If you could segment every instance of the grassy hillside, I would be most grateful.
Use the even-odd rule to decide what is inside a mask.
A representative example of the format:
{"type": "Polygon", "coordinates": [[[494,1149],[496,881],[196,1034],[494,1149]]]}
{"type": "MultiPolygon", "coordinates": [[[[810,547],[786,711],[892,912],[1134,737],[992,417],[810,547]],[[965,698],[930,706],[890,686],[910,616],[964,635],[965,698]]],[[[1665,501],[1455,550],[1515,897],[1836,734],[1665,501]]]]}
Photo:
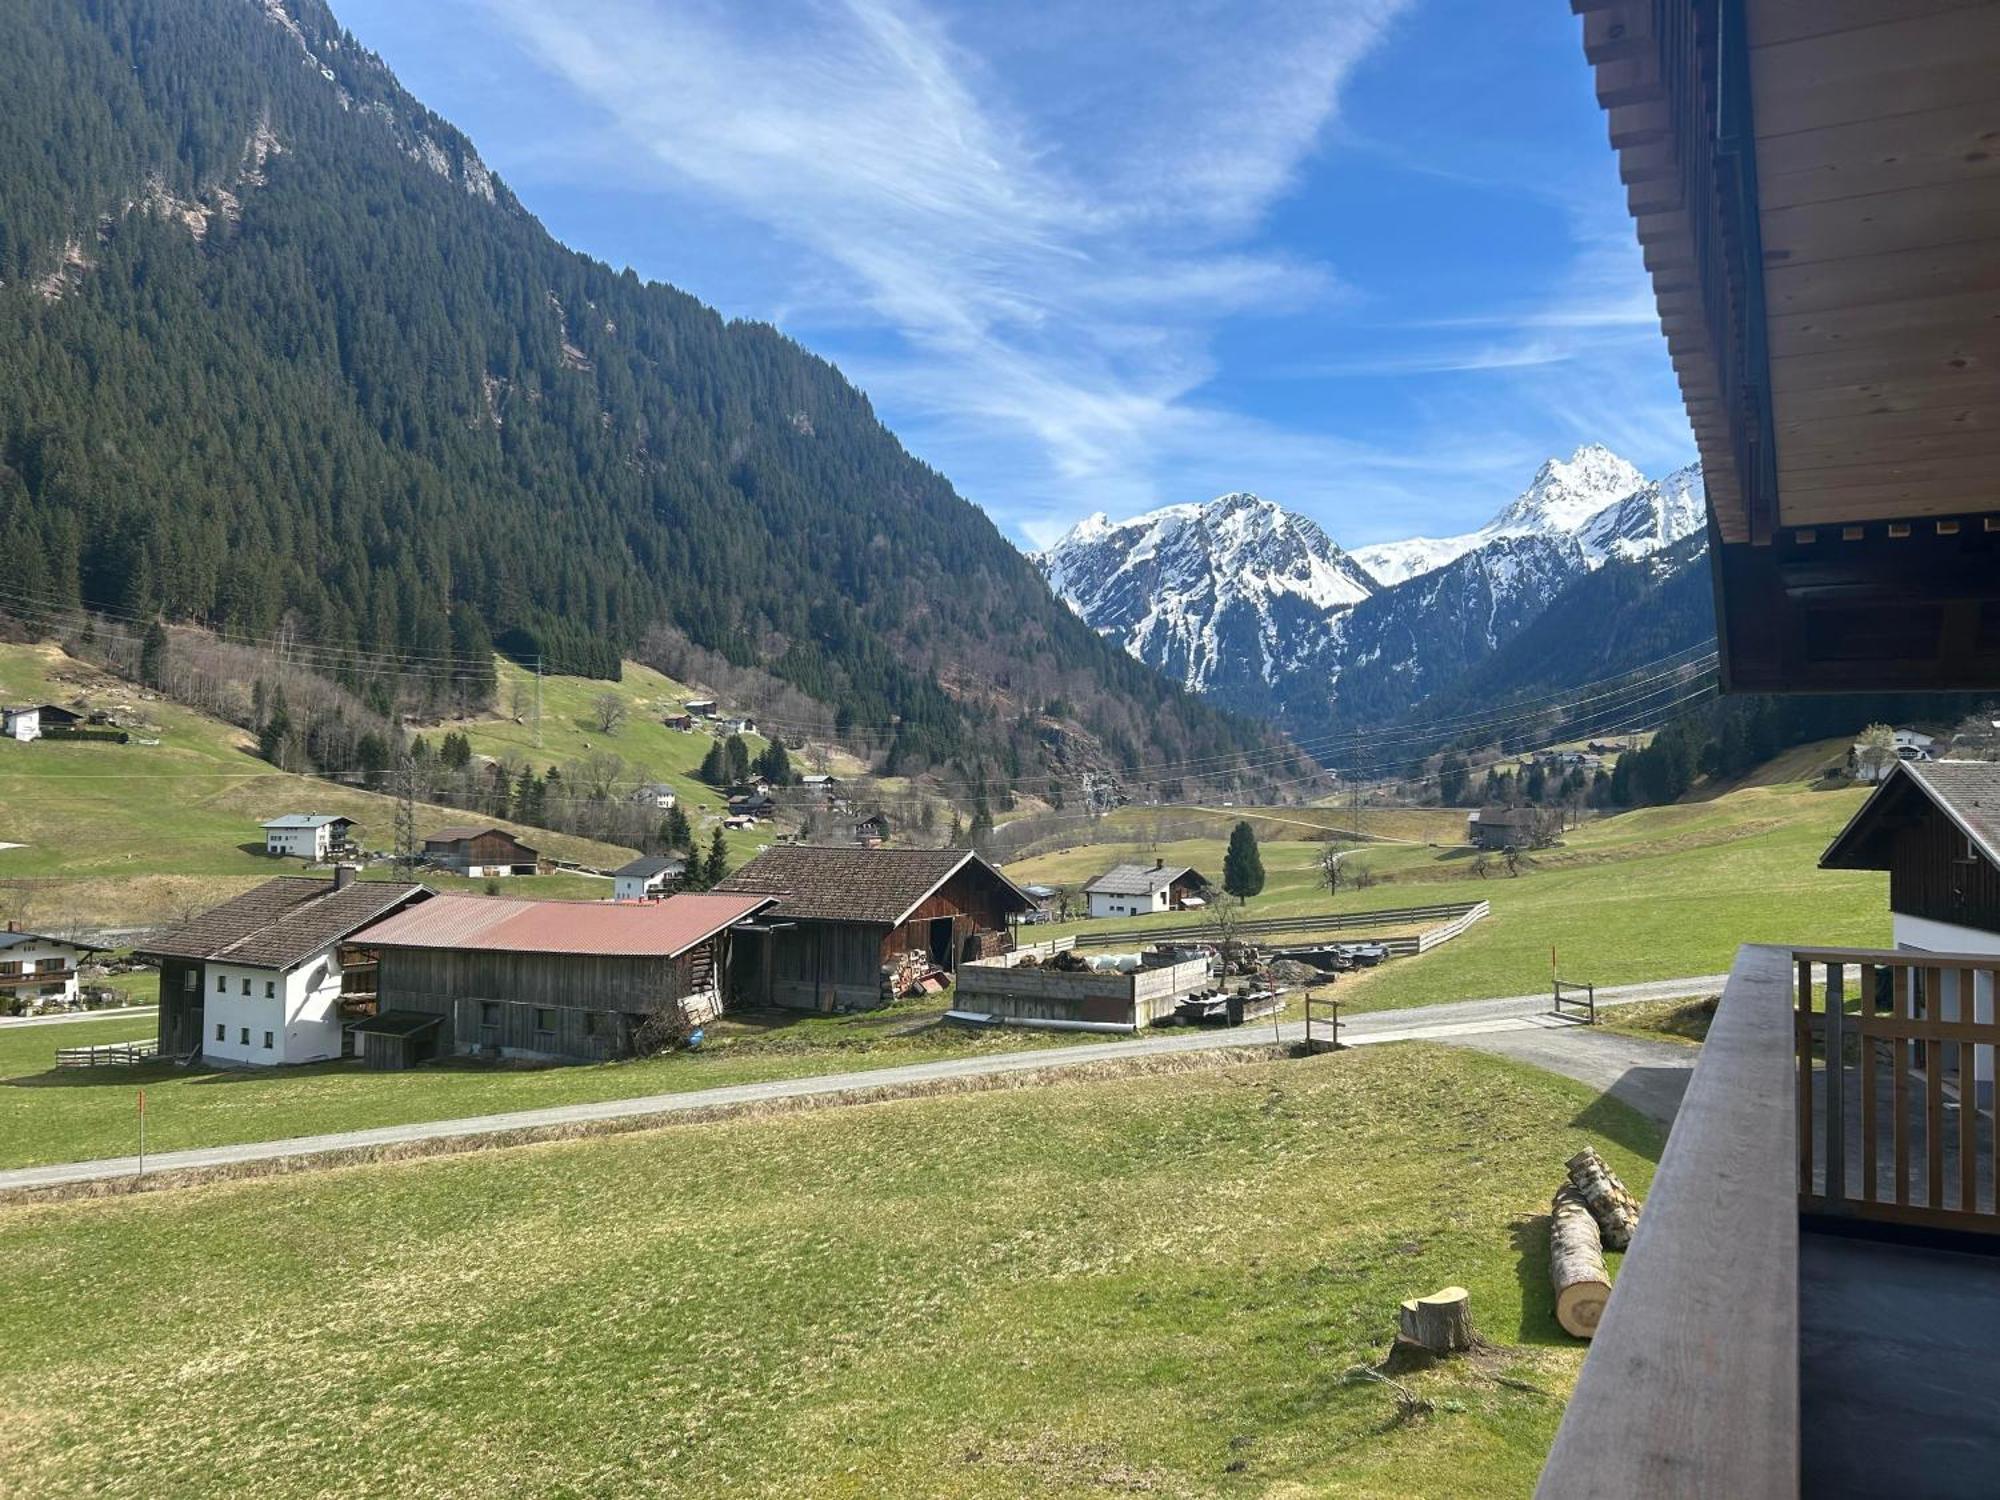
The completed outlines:
{"type": "Polygon", "coordinates": [[[11,1394],[0,1460],[21,1493],[241,1494],[1007,1496],[1060,1494],[1521,1496],[1532,1486],[1585,1350],[1553,1327],[1544,1277],[1547,1193],[1564,1157],[1588,1140],[1643,1194],[1660,1141],[1655,1128],[1583,1086],[1478,1056],[1404,1045],[1317,1059],[840,1109],[148,1195],[0,1209],[0,1259],[11,1268],[0,1320],[11,1394]],[[1398,1299],[1451,1283],[1465,1284],[1491,1352],[1403,1378],[1434,1409],[1400,1422],[1391,1390],[1353,1372],[1382,1358],[1398,1299]]]}
{"type": "MultiPolygon", "coordinates": [[[[46,646],[0,645],[0,700],[11,702],[70,701],[81,690],[93,706],[128,706],[151,725],[129,744],[0,741],[0,841],[22,846],[0,850],[0,882],[14,882],[5,899],[35,922],[130,926],[159,920],[189,899],[218,899],[275,873],[298,872],[298,863],[264,856],[260,820],[295,810],[340,813],[357,819],[370,848],[392,843],[394,804],[390,798],[276,770],[258,758],[243,731],[161,699],[46,646]]],[[[630,850],[511,825],[547,854],[603,867],[630,858],[630,850]]],[[[602,895],[604,883],[545,876],[509,885],[520,893],[602,895]]],[[[462,809],[421,806],[418,830],[467,821],[462,809]]]]}
{"type": "MultiPolygon", "coordinates": [[[[1682,803],[1601,818],[1569,833],[1561,846],[1533,854],[1514,878],[1496,857],[1481,880],[1468,850],[1407,845],[1370,847],[1355,857],[1383,879],[1371,888],[1328,896],[1316,865],[1324,845],[1307,836],[1263,841],[1266,889],[1243,908],[1247,917],[1270,917],[1486,898],[1494,916],[1444,948],[1341,982],[1341,992],[1365,1009],[1534,991],[1548,983],[1552,945],[1566,977],[1611,984],[1724,971],[1740,943],[1756,941],[1881,944],[1888,936],[1886,877],[1869,873],[1819,871],[1816,859],[1866,796],[1863,789],[1815,790],[1816,779],[1775,781],[1753,775],[1746,784],[1682,803]]],[[[1076,885],[1119,860],[1152,858],[1147,844],[1092,845],[1009,865],[1016,880],[1076,885]]],[[[1163,844],[1158,856],[1219,875],[1225,840],[1221,836],[1163,844]]],[[[1823,758],[1817,752],[1786,756],[1780,770],[1815,779],[1823,758]]],[[[1186,915],[1164,915],[1143,924],[1187,923],[1186,915]]]]}

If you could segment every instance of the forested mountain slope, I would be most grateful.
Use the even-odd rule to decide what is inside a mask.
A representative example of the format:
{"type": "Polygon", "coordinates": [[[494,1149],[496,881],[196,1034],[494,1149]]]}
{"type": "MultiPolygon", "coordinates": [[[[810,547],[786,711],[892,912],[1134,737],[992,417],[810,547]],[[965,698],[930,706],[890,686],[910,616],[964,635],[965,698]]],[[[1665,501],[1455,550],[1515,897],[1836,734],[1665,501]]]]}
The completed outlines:
{"type": "Polygon", "coordinates": [[[838,370],[766,326],[729,322],[686,294],[612,269],[555,243],[451,126],[427,110],[315,0],[0,0],[0,528],[9,597],[206,622],[245,636],[294,635],[329,647],[485,662],[486,638],[562,670],[604,673],[662,622],[739,663],[759,663],[866,727],[895,724],[899,756],[913,766],[1007,743],[1014,758],[1080,727],[1125,760],[1210,756],[1243,748],[1255,733],[1167,684],[1074,618],[981,513],[902,447],[838,370]]]}

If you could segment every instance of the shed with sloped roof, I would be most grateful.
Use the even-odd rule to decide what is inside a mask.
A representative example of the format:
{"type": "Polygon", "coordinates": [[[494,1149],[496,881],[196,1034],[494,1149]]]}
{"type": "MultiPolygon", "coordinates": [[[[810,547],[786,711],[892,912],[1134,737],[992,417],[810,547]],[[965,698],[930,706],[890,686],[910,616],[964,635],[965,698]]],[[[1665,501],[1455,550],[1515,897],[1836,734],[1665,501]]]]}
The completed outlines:
{"type": "Polygon", "coordinates": [[[533,900],[448,894],[389,917],[355,935],[355,944],[373,950],[379,966],[379,1013],[353,1028],[363,1035],[362,1055],[374,1066],[403,1067],[428,1055],[470,1054],[568,1061],[604,1060],[633,1052],[650,1023],[700,1024],[720,1012],[728,993],[732,929],[772,905],[773,897],[756,894],[688,893],[644,903],[533,900]]]}
{"type": "Polygon", "coordinates": [[[1034,901],[978,854],[964,849],[903,849],[781,844],[763,852],[725,880],[720,890],[771,895],[776,903],[746,929],[755,940],[740,945],[737,978],[739,993],[776,1005],[824,1011],[864,1008],[883,1004],[883,966],[906,952],[922,953],[940,968],[953,973],[964,960],[997,955],[1012,946],[1010,917],[1033,909],[1034,901]]]}

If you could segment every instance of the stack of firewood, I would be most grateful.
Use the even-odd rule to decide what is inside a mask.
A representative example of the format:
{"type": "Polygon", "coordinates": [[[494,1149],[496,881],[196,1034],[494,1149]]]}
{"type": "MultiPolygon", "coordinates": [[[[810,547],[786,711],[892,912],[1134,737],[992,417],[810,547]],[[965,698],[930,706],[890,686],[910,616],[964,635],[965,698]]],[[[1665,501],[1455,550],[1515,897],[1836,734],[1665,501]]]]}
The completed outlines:
{"type": "Polygon", "coordinates": [[[924,952],[908,951],[890,959],[881,969],[884,998],[901,998],[923,993],[934,993],[944,988],[945,974],[924,952]]]}
{"type": "Polygon", "coordinates": [[[1564,1329],[1577,1337],[1592,1338],[1609,1297],[1610,1285],[1603,1257],[1603,1249],[1623,1250],[1629,1245],[1638,1221],[1641,1206],[1595,1149],[1588,1146],[1566,1162],[1568,1179],[1555,1195],[1551,1208],[1550,1269],[1558,1320],[1564,1329]]]}

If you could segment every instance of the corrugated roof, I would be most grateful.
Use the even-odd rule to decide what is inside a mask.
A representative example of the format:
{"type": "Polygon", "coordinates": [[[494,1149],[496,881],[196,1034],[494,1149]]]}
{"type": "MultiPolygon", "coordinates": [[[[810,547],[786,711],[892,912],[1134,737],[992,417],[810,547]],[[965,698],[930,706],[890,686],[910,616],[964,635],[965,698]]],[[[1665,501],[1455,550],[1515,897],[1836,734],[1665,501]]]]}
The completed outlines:
{"type": "Polygon", "coordinates": [[[1898,760],[1885,780],[1873,792],[1822,856],[1821,868],[1887,869],[1888,852],[1873,845],[1879,817],[1914,790],[1922,793],[1952,820],[1995,867],[2000,869],[2000,763],[1951,760],[1923,762],[1898,760]]]}
{"type": "Polygon", "coordinates": [[[279,877],[195,917],[188,923],[140,945],[138,951],[153,956],[224,962],[262,968],[290,969],[410,900],[421,900],[431,894],[417,883],[354,881],[337,890],[333,881],[302,877],[279,877]]]}
{"type": "Polygon", "coordinates": [[[267,828],[314,828],[339,823],[354,823],[353,819],[340,815],[316,814],[287,814],[263,822],[261,826],[267,828]]]}
{"type": "Polygon", "coordinates": [[[1141,896],[1150,895],[1185,876],[1192,875],[1203,885],[1209,883],[1190,867],[1159,867],[1133,863],[1114,866],[1085,885],[1086,894],[1141,896]]]}
{"type": "Polygon", "coordinates": [[[757,892],[781,898],[768,915],[776,919],[842,921],[894,927],[964,865],[974,864],[1011,894],[1017,910],[1030,910],[1034,903],[995,868],[975,853],[959,849],[870,849],[847,846],[777,845],[763,852],[721,882],[720,891],[757,892]]]}
{"type": "Polygon", "coordinates": [[[685,871],[686,861],[680,857],[658,856],[640,856],[614,871],[614,877],[650,878],[663,873],[685,871]]]}
{"type": "Polygon", "coordinates": [[[464,895],[442,895],[378,923],[355,936],[358,943],[381,948],[461,949],[602,956],[672,957],[770,905],[770,897],[744,894],[689,893],[649,904],[511,899],[464,895]]]}

